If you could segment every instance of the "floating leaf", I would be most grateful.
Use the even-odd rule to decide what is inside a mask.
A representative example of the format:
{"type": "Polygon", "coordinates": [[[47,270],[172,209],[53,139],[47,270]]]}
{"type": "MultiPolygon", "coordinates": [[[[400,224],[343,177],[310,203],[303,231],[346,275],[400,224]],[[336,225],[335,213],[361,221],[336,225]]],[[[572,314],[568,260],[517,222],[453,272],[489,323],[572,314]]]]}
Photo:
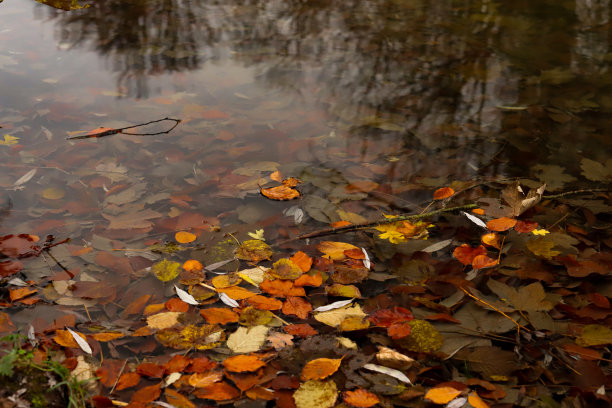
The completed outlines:
{"type": "Polygon", "coordinates": [[[265,241],[264,234],[264,229],[258,229],[260,230],[256,230],[255,233],[250,232],[246,233],[252,238],[256,240],[258,240],[265,241]]]}
{"type": "Polygon", "coordinates": [[[498,264],[498,259],[491,258],[486,255],[476,255],[472,261],[472,267],[475,269],[481,269],[485,268],[492,267],[498,264]]]}
{"type": "Polygon", "coordinates": [[[463,244],[460,246],[455,248],[453,252],[453,256],[463,264],[466,265],[471,265],[475,257],[479,255],[486,255],[487,251],[485,247],[481,245],[477,247],[472,247],[467,244],[463,244]]]}
{"type": "Polygon", "coordinates": [[[302,372],[300,377],[303,381],[314,380],[318,380],[323,379],[335,373],[338,369],[342,361],[342,359],[319,358],[314,360],[310,361],[303,367],[302,372]]]}
{"type": "Polygon", "coordinates": [[[337,388],[336,383],[330,380],[328,381],[309,380],[301,384],[299,388],[294,392],[293,397],[295,404],[297,408],[330,408],[335,405],[337,397],[337,388]]]}
{"type": "Polygon", "coordinates": [[[451,387],[439,387],[431,389],[426,393],[425,398],[437,404],[446,404],[451,401],[456,397],[461,394],[461,391],[455,389],[451,387]]]}
{"type": "Polygon", "coordinates": [[[555,247],[555,242],[551,240],[546,237],[540,237],[528,241],[526,245],[529,250],[536,255],[548,259],[553,259],[551,258],[558,255],[562,252],[552,249],[555,247]]]}
{"type": "Polygon", "coordinates": [[[64,197],[65,195],[65,191],[61,189],[53,187],[49,187],[51,188],[44,189],[42,194],[43,198],[47,199],[48,200],[58,200],[64,197]]]}
{"type": "Polygon", "coordinates": [[[612,180],[612,159],[608,159],[605,164],[605,165],[596,161],[584,158],[583,158],[581,162],[582,174],[588,179],[594,181],[598,181],[603,182],[612,180]]]}
{"type": "Polygon", "coordinates": [[[203,266],[199,261],[192,259],[185,261],[182,267],[185,271],[191,272],[196,271],[201,271],[203,270],[203,266]]]}
{"type": "Polygon", "coordinates": [[[212,348],[217,347],[221,344],[225,337],[222,329],[214,325],[197,325],[192,324],[182,327],[173,327],[159,330],[155,336],[160,343],[167,347],[184,350],[188,349],[205,350],[212,348]]]}
{"type": "Polygon", "coordinates": [[[546,187],[546,183],[535,189],[531,189],[527,195],[525,195],[523,190],[518,181],[517,181],[503,189],[501,194],[502,198],[509,207],[509,210],[505,212],[510,216],[517,217],[540,202],[546,187]]]}
{"type": "Polygon", "coordinates": [[[172,327],[178,324],[178,319],[181,313],[177,312],[163,312],[165,313],[160,313],[147,317],[147,326],[152,329],[164,329],[172,327]]]}
{"type": "Polygon", "coordinates": [[[320,306],[314,309],[315,312],[322,312],[340,308],[347,305],[351,303],[354,299],[349,299],[347,300],[337,301],[330,304],[324,306],[320,306]]]}
{"type": "Polygon", "coordinates": [[[475,216],[468,213],[462,211],[463,214],[471,221],[479,227],[487,229],[487,225],[479,218],[475,216]]]}
{"type": "Polygon", "coordinates": [[[258,351],[263,345],[266,339],[269,328],[262,325],[250,327],[251,328],[240,327],[228,337],[227,344],[228,348],[229,348],[236,353],[248,353],[258,351]]]}
{"type": "Polygon", "coordinates": [[[435,191],[433,196],[434,200],[439,200],[444,199],[450,197],[455,194],[455,192],[452,188],[448,187],[444,187],[435,191]]]}
{"type": "Polygon", "coordinates": [[[311,267],[313,262],[312,258],[305,253],[301,251],[297,251],[290,259],[293,263],[299,266],[303,272],[307,272],[309,271],[311,267]]]}
{"type": "Polygon", "coordinates": [[[193,393],[197,398],[214,400],[215,401],[223,401],[235,399],[240,396],[240,391],[226,382],[218,382],[201,388],[197,388],[193,393]]]}
{"type": "Polygon", "coordinates": [[[269,271],[268,270],[269,275],[279,279],[283,279],[294,280],[301,276],[304,273],[301,267],[296,264],[288,258],[281,258],[273,264],[273,268],[269,271]]]}
{"type": "Polygon", "coordinates": [[[229,323],[238,322],[240,316],[235,312],[226,308],[210,308],[206,309],[200,309],[200,315],[210,324],[225,324],[229,323]]]}
{"type": "Polygon", "coordinates": [[[185,231],[180,231],[175,233],[175,240],[181,244],[188,243],[195,241],[197,237],[195,234],[185,231]]]}
{"type": "Polygon", "coordinates": [[[170,281],[174,279],[179,275],[181,264],[177,262],[165,259],[153,265],[151,268],[152,271],[158,279],[164,282],[170,281]]]}
{"type": "Polygon", "coordinates": [[[275,200],[279,200],[281,201],[294,199],[300,197],[299,191],[293,188],[289,187],[285,185],[280,185],[282,186],[278,186],[270,188],[261,188],[260,190],[261,194],[270,199],[275,200]]]}
{"type": "Polygon", "coordinates": [[[323,241],[318,244],[317,247],[318,250],[323,253],[330,259],[334,261],[342,260],[346,258],[345,251],[352,249],[360,250],[360,248],[348,243],[329,241],[323,241]]]}
{"type": "Polygon", "coordinates": [[[267,340],[272,346],[277,351],[293,345],[293,335],[278,332],[274,332],[267,337],[267,340]]]}
{"type": "Polygon", "coordinates": [[[188,383],[192,386],[197,388],[201,388],[206,387],[214,383],[221,381],[223,378],[223,371],[209,371],[202,373],[195,373],[189,377],[188,383]]]}
{"type": "Polygon", "coordinates": [[[376,394],[374,394],[362,388],[357,389],[352,391],[347,391],[343,393],[343,401],[348,404],[355,407],[362,408],[368,408],[373,406],[379,403],[380,401],[376,394]]]}
{"type": "Polygon", "coordinates": [[[506,217],[502,217],[496,219],[490,220],[486,225],[489,230],[498,232],[505,231],[512,228],[516,225],[517,221],[514,219],[506,217]]]}
{"type": "Polygon", "coordinates": [[[312,310],[312,305],[302,297],[289,296],[283,304],[282,308],[282,312],[286,315],[294,315],[302,319],[306,319],[312,310]]]}
{"type": "Polygon", "coordinates": [[[485,245],[493,247],[497,249],[501,249],[501,242],[498,234],[497,234],[493,232],[492,233],[488,233],[481,236],[481,242],[485,245]]]}
{"type": "Polygon", "coordinates": [[[199,302],[190,294],[183,290],[179,288],[175,285],[175,290],[179,298],[184,302],[193,305],[199,305],[199,302]]]}
{"type": "Polygon", "coordinates": [[[223,293],[219,293],[218,295],[220,300],[225,304],[231,307],[239,307],[239,306],[238,302],[227,295],[228,294],[223,293]]]}
{"type": "Polygon", "coordinates": [[[70,333],[80,348],[85,352],[89,354],[92,354],[92,350],[85,338],[85,336],[80,333],[78,333],[69,328],[65,329],[70,333]]]}
{"type": "Polygon", "coordinates": [[[20,138],[12,136],[8,134],[5,134],[3,140],[0,140],[0,145],[8,146],[12,146],[17,144],[20,138]]]}
{"type": "Polygon", "coordinates": [[[240,259],[256,263],[265,260],[269,260],[273,252],[269,245],[264,242],[260,240],[248,240],[244,241],[236,251],[236,257],[240,259]]]}
{"type": "Polygon", "coordinates": [[[358,304],[353,305],[355,306],[341,308],[323,312],[316,313],[314,316],[315,319],[320,322],[333,327],[339,327],[343,321],[347,319],[356,318],[360,320],[366,317],[366,315],[358,304]]]}

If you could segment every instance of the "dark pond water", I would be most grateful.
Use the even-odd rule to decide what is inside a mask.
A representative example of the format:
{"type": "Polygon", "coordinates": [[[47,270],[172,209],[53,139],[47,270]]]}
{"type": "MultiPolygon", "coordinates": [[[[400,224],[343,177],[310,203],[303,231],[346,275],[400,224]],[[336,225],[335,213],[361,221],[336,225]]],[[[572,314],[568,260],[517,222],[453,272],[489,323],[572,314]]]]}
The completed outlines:
{"type": "MultiPolygon", "coordinates": [[[[20,0],[0,3],[0,166],[1,234],[26,233],[72,240],[71,244],[58,247],[55,256],[82,281],[111,281],[118,297],[113,302],[124,306],[137,295],[122,288],[141,278],[153,260],[121,249],[143,250],[146,244],[173,239],[176,230],[197,232],[200,243],[213,245],[228,231],[241,240],[262,227],[269,242],[280,240],[344,219],[355,222],[377,219],[383,213],[419,211],[427,205],[435,188],[475,181],[491,182],[519,178],[530,187],[546,182],[548,192],[601,186],[612,178],[611,148],[612,110],[612,36],[609,1],[411,1],[403,0],[315,1],[201,1],[161,0],[80,2],[88,8],[66,11],[32,1],[20,0]],[[145,137],[117,135],[94,139],[66,140],[99,127],[120,128],[167,117],[183,120],[171,133],[145,137]],[[268,200],[259,195],[259,186],[278,185],[269,178],[273,171],[302,180],[302,199],[282,202],[268,200]],[[583,168],[586,159],[602,163],[603,173],[595,177],[583,168]],[[296,208],[305,214],[300,223],[296,222],[296,208]]],[[[28,265],[27,276],[35,280],[62,270],[52,260],[39,258],[28,265]]],[[[209,262],[227,255],[219,248],[195,255],[209,262]]],[[[162,132],[173,124],[164,122],[137,129],[133,132],[162,132]]],[[[67,305],[81,301],[63,298],[58,287],[44,295],[67,305]]],[[[114,319],[118,309],[111,302],[103,306],[107,319],[114,319]]],[[[14,321],[25,324],[33,317],[27,310],[14,321]]],[[[155,279],[143,292],[162,286],[155,279]]]]}

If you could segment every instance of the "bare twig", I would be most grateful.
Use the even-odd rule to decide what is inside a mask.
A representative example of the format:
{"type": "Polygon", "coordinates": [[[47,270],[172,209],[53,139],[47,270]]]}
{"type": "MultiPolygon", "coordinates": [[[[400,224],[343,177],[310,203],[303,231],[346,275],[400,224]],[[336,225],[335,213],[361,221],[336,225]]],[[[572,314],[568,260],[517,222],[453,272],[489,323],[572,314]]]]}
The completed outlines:
{"type": "Polygon", "coordinates": [[[165,118],[151,121],[144,123],[126,127],[113,129],[109,129],[96,133],[70,137],[66,140],[86,139],[91,138],[98,138],[121,133],[121,134],[137,136],[151,136],[155,135],[166,134],[172,131],[181,121],[181,119],[176,119],[167,117],[165,118]],[[155,123],[163,122],[164,121],[171,121],[175,122],[173,126],[169,129],[165,131],[156,132],[152,133],[139,133],[125,132],[125,130],[144,126],[155,123]]]}

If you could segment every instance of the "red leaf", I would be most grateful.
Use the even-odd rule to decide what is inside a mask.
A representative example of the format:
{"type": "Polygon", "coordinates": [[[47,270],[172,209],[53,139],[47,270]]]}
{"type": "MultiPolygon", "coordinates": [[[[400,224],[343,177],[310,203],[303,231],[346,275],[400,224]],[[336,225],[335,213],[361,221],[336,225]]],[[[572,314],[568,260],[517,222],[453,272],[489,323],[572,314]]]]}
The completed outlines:
{"type": "Polygon", "coordinates": [[[481,245],[477,247],[473,248],[467,244],[463,244],[456,248],[453,252],[453,256],[463,264],[466,265],[471,265],[474,258],[478,255],[486,255],[487,251],[485,247],[481,245]]]}
{"type": "Polygon", "coordinates": [[[373,323],[378,326],[385,327],[389,327],[397,323],[407,322],[413,320],[414,318],[410,310],[400,307],[395,307],[388,309],[382,309],[377,311],[368,318],[373,323]]]}
{"type": "Polygon", "coordinates": [[[452,196],[455,192],[452,188],[448,187],[444,187],[435,191],[433,196],[434,200],[438,200],[447,198],[452,196]]]}

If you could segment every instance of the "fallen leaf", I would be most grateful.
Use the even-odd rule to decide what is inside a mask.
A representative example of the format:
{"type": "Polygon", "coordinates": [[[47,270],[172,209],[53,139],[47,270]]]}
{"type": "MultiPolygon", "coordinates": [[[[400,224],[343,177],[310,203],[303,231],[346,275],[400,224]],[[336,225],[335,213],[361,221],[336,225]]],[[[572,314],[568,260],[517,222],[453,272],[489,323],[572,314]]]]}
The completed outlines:
{"type": "Polygon", "coordinates": [[[302,381],[314,380],[318,380],[323,379],[333,374],[337,371],[340,366],[342,359],[319,358],[308,362],[303,368],[301,373],[301,377],[302,381]]]}
{"type": "Polygon", "coordinates": [[[497,249],[501,249],[501,241],[499,235],[493,232],[489,233],[488,233],[481,236],[481,242],[485,245],[493,247],[497,249]]]}
{"type": "Polygon", "coordinates": [[[271,298],[264,296],[260,295],[256,295],[247,299],[247,303],[248,303],[255,308],[261,310],[278,310],[282,308],[283,303],[277,299],[271,298]]]}
{"type": "Polygon", "coordinates": [[[180,231],[175,233],[175,240],[180,243],[182,244],[189,243],[195,241],[197,237],[195,234],[185,231],[180,231]]]}
{"type": "Polygon", "coordinates": [[[206,387],[214,383],[221,381],[223,378],[223,371],[218,371],[212,370],[214,371],[209,371],[202,373],[195,373],[190,376],[188,381],[189,385],[197,388],[201,388],[206,387]]]}
{"type": "Polygon", "coordinates": [[[294,315],[302,319],[306,319],[312,310],[312,305],[302,297],[289,296],[283,304],[281,311],[286,315],[294,315]]]}
{"type": "Polygon", "coordinates": [[[257,356],[253,355],[238,355],[227,358],[223,361],[223,365],[226,370],[233,372],[253,372],[266,365],[267,364],[257,356]]]}
{"type": "Polygon", "coordinates": [[[297,408],[330,408],[335,405],[337,397],[337,386],[332,380],[326,381],[311,380],[302,383],[298,389],[294,392],[293,397],[295,404],[297,408]]]}
{"type": "Polygon", "coordinates": [[[214,400],[215,401],[222,401],[231,400],[239,397],[241,392],[226,382],[218,382],[201,388],[197,388],[193,393],[197,398],[214,400]]]}
{"type": "Polygon", "coordinates": [[[366,315],[358,304],[353,305],[355,306],[341,308],[323,312],[316,313],[314,316],[315,319],[320,322],[333,327],[339,327],[344,320],[354,318],[360,319],[364,319],[366,315]]]}
{"type": "Polygon", "coordinates": [[[398,380],[412,385],[411,380],[402,372],[398,370],[391,368],[379,365],[373,364],[364,364],[363,368],[390,376],[398,380]]]}
{"type": "Polygon", "coordinates": [[[139,384],[141,377],[138,373],[134,372],[130,372],[128,373],[124,373],[118,378],[116,389],[119,391],[129,388],[133,387],[139,384]]]}
{"type": "Polygon", "coordinates": [[[166,399],[171,406],[178,408],[196,408],[196,405],[192,402],[185,396],[174,390],[170,388],[165,388],[164,394],[166,399]]]}
{"type": "Polygon", "coordinates": [[[487,251],[485,247],[481,245],[473,248],[467,244],[463,244],[460,246],[455,248],[453,252],[453,256],[463,264],[466,265],[471,265],[474,258],[478,255],[486,255],[487,251]]]}
{"type": "Polygon", "coordinates": [[[451,387],[439,387],[437,388],[433,388],[428,391],[424,397],[437,404],[446,404],[451,401],[456,397],[461,394],[461,391],[451,387]]]}
{"type": "Polygon", "coordinates": [[[608,344],[612,344],[612,329],[606,326],[594,324],[584,326],[580,335],[576,340],[576,344],[585,347],[603,345],[608,344]]]}
{"type": "Polygon", "coordinates": [[[285,185],[278,186],[269,188],[260,188],[261,194],[270,199],[282,201],[287,200],[291,200],[300,197],[299,191],[293,188],[289,187],[285,185]]]}
{"type": "Polygon", "coordinates": [[[235,312],[226,308],[209,308],[205,309],[200,309],[200,315],[210,324],[225,324],[229,323],[238,322],[240,316],[235,312]]]}
{"type": "Polygon", "coordinates": [[[433,196],[434,200],[439,200],[444,199],[450,197],[455,194],[455,192],[452,188],[448,187],[444,187],[435,191],[433,196]]]}
{"type": "Polygon", "coordinates": [[[476,255],[472,261],[472,267],[475,269],[481,269],[490,267],[494,266],[498,264],[498,260],[493,258],[491,258],[486,255],[476,255]]]}
{"type": "Polygon", "coordinates": [[[582,173],[588,180],[603,182],[612,180],[612,159],[608,159],[605,163],[605,165],[596,161],[587,158],[583,158],[581,162],[582,173]]]}
{"type": "Polygon", "coordinates": [[[313,327],[305,323],[301,324],[295,324],[284,326],[283,330],[289,334],[303,338],[310,337],[319,334],[313,327]]]}
{"type": "Polygon", "coordinates": [[[271,344],[274,349],[278,351],[289,346],[293,346],[293,335],[278,332],[274,332],[267,337],[267,341],[271,344]]]}
{"type": "Polygon", "coordinates": [[[228,337],[227,343],[227,347],[236,353],[248,353],[258,351],[263,345],[266,339],[269,328],[262,325],[258,325],[250,328],[244,327],[240,327],[228,337]]]}
{"type": "Polygon", "coordinates": [[[152,329],[163,329],[172,327],[178,324],[178,319],[181,313],[177,312],[163,312],[147,317],[147,326],[152,329]]]}
{"type": "Polygon", "coordinates": [[[358,389],[350,391],[345,391],[343,394],[343,401],[348,404],[355,407],[362,408],[368,408],[373,406],[379,403],[380,401],[376,394],[374,394],[362,388],[358,388],[358,389]]]}
{"type": "Polygon", "coordinates": [[[195,271],[201,271],[203,270],[203,266],[199,261],[192,259],[185,261],[182,266],[182,268],[186,271],[190,272],[195,271]]]}
{"type": "Polygon", "coordinates": [[[248,240],[244,241],[236,251],[236,257],[240,259],[256,263],[265,260],[269,260],[273,252],[270,246],[264,242],[260,240],[248,240]]]}
{"type": "Polygon", "coordinates": [[[151,270],[158,279],[164,282],[170,281],[174,279],[179,275],[181,264],[177,262],[165,259],[151,266],[151,270]]]}
{"type": "Polygon", "coordinates": [[[321,252],[325,254],[330,260],[337,261],[346,258],[344,251],[354,249],[360,250],[360,248],[356,246],[347,243],[330,241],[323,241],[317,245],[317,249],[321,252]]]}
{"type": "Polygon", "coordinates": [[[512,228],[516,225],[517,221],[518,220],[506,217],[499,218],[488,221],[486,225],[489,230],[498,232],[505,231],[512,228]]]}

